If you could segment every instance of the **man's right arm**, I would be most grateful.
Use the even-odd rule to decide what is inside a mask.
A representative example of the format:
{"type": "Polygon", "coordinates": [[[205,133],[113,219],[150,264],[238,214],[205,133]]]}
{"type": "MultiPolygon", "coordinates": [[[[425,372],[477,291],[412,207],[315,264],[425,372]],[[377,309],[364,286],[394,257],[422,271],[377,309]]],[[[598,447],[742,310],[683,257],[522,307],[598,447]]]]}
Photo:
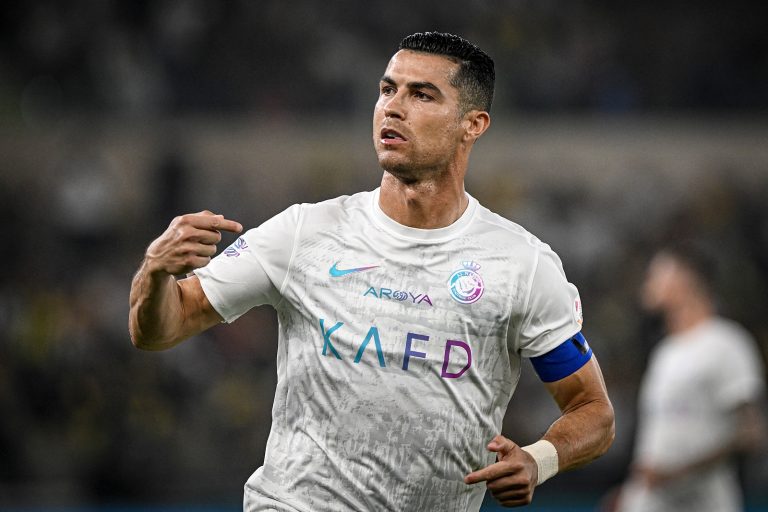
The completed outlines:
{"type": "Polygon", "coordinates": [[[141,265],[132,282],[130,297],[129,330],[132,342],[138,348],[149,350],[162,350],[174,346],[182,341],[219,323],[222,319],[208,301],[196,276],[176,281],[174,276],[184,274],[208,264],[216,252],[216,245],[221,239],[221,230],[237,233],[242,232],[242,226],[238,223],[207,211],[185,215],[175,218],[164,233],[150,244],[141,265]]]}

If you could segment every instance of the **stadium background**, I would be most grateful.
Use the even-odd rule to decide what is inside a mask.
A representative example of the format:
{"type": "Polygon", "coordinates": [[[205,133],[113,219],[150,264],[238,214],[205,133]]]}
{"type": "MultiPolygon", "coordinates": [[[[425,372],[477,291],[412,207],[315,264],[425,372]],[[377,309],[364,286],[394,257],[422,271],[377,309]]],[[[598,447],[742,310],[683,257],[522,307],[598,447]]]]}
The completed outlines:
{"type": "MultiPolygon", "coordinates": [[[[0,282],[0,509],[125,510],[238,510],[244,479],[262,462],[275,380],[276,319],[269,309],[256,309],[232,326],[221,326],[168,353],[143,353],[131,347],[126,328],[129,282],[147,244],[177,213],[213,209],[252,227],[295,202],[314,201],[376,187],[380,176],[370,141],[370,120],[379,77],[400,38],[414,31],[435,29],[456,32],[476,42],[496,59],[498,78],[492,128],[475,149],[467,189],[492,209],[520,223],[554,246],[583,298],[586,334],[600,357],[617,414],[617,439],[608,455],[587,468],[560,476],[538,490],[534,510],[594,510],[601,496],[625,476],[632,446],[637,388],[650,349],[660,335],[659,325],[639,312],[637,291],[650,250],[660,241],[687,236],[702,238],[716,251],[723,271],[719,286],[725,313],[745,324],[768,353],[768,79],[768,4],[736,1],[692,8],[676,2],[536,1],[346,2],[157,0],[153,1],[5,1],[0,22],[0,213],[4,254],[0,282]]],[[[523,444],[537,438],[557,411],[527,366],[505,421],[505,434],[523,444]]],[[[744,481],[753,511],[768,504],[768,459],[763,452],[742,462],[744,481]]]]}

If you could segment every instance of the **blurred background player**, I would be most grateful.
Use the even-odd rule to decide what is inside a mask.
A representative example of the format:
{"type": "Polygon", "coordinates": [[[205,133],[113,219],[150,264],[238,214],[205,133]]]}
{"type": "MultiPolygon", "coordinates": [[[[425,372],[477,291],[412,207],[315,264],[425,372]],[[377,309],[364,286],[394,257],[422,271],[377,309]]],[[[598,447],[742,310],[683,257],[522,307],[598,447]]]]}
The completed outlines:
{"type": "Polygon", "coordinates": [[[765,425],[758,403],[764,392],[763,371],[755,342],[741,326],[718,315],[712,288],[715,262],[694,243],[685,242],[663,248],[651,260],[642,292],[643,305],[648,311],[662,315],[666,335],[653,351],[643,380],[639,402],[639,420],[634,459],[630,476],[620,493],[616,509],[621,512],[735,512],[743,509],[735,455],[751,452],[764,443],[765,425]]]}

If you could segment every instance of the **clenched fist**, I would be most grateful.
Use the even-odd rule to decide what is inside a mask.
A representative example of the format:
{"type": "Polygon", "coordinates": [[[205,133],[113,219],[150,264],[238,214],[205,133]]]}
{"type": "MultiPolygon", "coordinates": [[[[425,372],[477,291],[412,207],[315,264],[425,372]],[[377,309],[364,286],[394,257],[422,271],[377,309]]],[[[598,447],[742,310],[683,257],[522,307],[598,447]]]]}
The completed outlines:
{"type": "Polygon", "coordinates": [[[145,258],[146,269],[151,273],[160,271],[173,275],[185,274],[195,269],[207,265],[216,253],[216,244],[221,241],[221,230],[239,234],[243,229],[242,224],[206,210],[198,213],[184,215],[174,218],[164,233],[150,244],[146,251],[145,258]]]}

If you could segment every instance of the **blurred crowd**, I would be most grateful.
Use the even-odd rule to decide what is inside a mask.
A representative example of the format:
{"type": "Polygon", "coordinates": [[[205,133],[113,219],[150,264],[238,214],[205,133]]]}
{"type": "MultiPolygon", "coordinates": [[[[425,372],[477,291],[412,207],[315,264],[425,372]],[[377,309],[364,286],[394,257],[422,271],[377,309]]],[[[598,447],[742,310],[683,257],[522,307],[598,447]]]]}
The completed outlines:
{"type": "Polygon", "coordinates": [[[575,2],[528,0],[444,0],[439,3],[398,1],[372,5],[353,1],[319,2],[300,0],[290,2],[237,0],[224,3],[199,0],[171,0],[124,2],[116,0],[31,1],[12,0],[4,3],[4,15],[0,23],[0,111],[6,116],[20,113],[31,122],[42,112],[73,109],[136,116],[185,113],[189,111],[266,112],[289,114],[298,111],[345,113],[370,110],[370,94],[376,91],[371,79],[382,72],[382,57],[390,53],[402,37],[412,32],[437,29],[458,32],[490,51],[498,65],[497,109],[547,110],[574,109],[619,112],[667,108],[763,110],[768,108],[764,85],[768,79],[764,22],[768,14],[765,4],[735,0],[722,5],[693,8],[683,3],[651,2],[618,4],[596,0],[575,2]]]}
{"type": "MultiPolygon", "coordinates": [[[[0,24],[0,213],[6,257],[0,283],[0,507],[13,504],[119,502],[238,503],[245,478],[260,464],[269,428],[275,378],[276,320],[271,309],[257,308],[230,326],[220,326],[166,353],[143,353],[131,347],[127,331],[128,288],[146,246],[176,214],[210,208],[253,227],[294,202],[314,201],[376,187],[380,174],[371,148],[369,114],[375,101],[377,80],[399,39],[412,31],[435,28],[457,32],[480,43],[497,61],[498,80],[493,127],[474,152],[467,189],[487,206],[538,234],[561,255],[569,279],[580,288],[585,314],[585,332],[601,361],[617,413],[618,441],[603,461],[547,484],[596,496],[624,476],[631,448],[637,387],[651,346],[662,336],[657,323],[639,310],[637,293],[648,259],[658,243],[693,236],[715,250],[720,266],[718,285],[723,313],[743,323],[768,355],[768,134],[768,54],[759,6],[734,1],[727,10],[619,5],[608,2],[442,1],[438,10],[427,3],[279,2],[168,0],[149,2],[77,1],[10,2],[0,24]]],[[[508,435],[525,443],[538,437],[554,414],[553,404],[527,367],[504,424],[508,435]]],[[[759,482],[768,480],[765,462],[745,461],[745,482],[760,499],[759,482]]]]}

